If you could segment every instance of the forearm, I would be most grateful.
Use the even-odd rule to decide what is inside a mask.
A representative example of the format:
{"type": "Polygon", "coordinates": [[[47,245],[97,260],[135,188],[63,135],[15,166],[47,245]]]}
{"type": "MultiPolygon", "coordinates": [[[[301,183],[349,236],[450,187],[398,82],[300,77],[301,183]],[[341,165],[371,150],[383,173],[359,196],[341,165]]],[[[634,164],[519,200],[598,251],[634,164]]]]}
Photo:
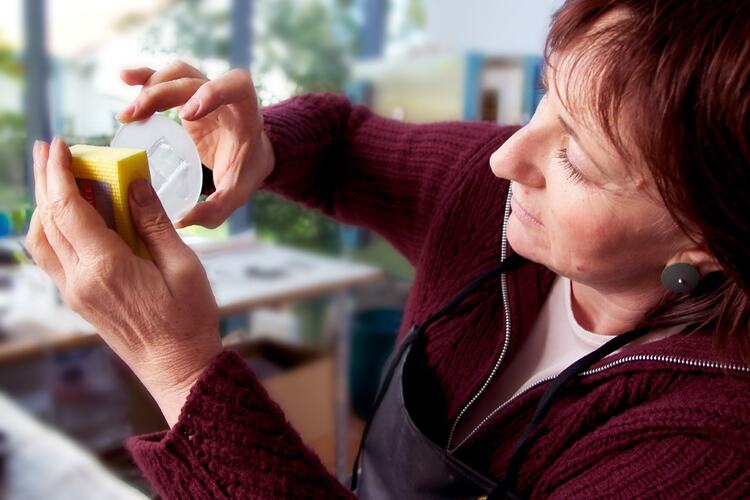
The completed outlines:
{"type": "Polygon", "coordinates": [[[276,161],[274,170],[261,187],[311,208],[317,209],[343,223],[363,226],[382,235],[413,263],[417,261],[431,225],[451,188],[460,178],[467,159],[500,130],[496,125],[484,123],[452,122],[416,125],[378,117],[363,106],[352,106],[345,97],[328,94],[307,94],[264,110],[265,130],[273,145],[276,161]]]}

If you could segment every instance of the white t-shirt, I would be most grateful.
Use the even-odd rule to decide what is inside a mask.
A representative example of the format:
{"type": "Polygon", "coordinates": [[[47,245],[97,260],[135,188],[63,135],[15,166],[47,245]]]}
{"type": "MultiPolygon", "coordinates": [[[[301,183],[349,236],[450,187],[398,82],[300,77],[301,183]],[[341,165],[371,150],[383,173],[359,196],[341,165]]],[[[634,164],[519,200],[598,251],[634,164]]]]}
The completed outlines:
{"type": "MultiPolygon", "coordinates": [[[[498,401],[505,401],[540,380],[557,375],[575,361],[612,339],[613,335],[602,335],[588,331],[579,325],[573,314],[571,296],[571,281],[565,277],[558,275],[529,335],[525,340],[498,382],[497,393],[493,398],[498,401]]],[[[664,338],[683,329],[682,324],[674,327],[655,331],[636,341],[638,343],[650,342],[664,338]]]]}

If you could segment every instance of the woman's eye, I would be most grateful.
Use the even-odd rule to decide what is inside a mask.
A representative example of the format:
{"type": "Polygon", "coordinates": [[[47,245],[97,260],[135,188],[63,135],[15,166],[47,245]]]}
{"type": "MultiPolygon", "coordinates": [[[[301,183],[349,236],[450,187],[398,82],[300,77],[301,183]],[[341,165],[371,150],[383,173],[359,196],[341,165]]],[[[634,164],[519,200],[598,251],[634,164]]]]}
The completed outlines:
{"type": "Polygon", "coordinates": [[[571,181],[575,183],[584,182],[585,180],[584,176],[581,173],[570,161],[567,154],[567,148],[559,148],[555,154],[555,158],[559,160],[562,165],[565,169],[571,181]]]}

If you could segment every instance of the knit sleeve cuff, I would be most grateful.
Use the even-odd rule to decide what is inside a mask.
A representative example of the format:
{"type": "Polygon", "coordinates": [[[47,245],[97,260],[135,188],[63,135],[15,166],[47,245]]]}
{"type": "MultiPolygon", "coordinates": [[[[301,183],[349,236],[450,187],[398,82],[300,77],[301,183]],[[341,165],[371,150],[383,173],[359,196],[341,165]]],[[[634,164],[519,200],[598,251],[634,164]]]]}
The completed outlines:
{"type": "Polygon", "coordinates": [[[283,192],[307,185],[325,173],[319,164],[322,158],[326,157],[330,151],[329,147],[344,130],[352,106],[345,96],[329,93],[316,93],[297,96],[278,104],[263,108],[264,130],[273,147],[275,159],[274,170],[264,181],[260,189],[283,192]],[[306,182],[308,177],[312,178],[306,182]]]}
{"type": "Polygon", "coordinates": [[[271,498],[309,496],[310,492],[335,497],[345,497],[350,494],[325,468],[315,454],[303,444],[295,430],[291,428],[279,407],[273,402],[240,356],[232,351],[225,351],[208,367],[191,390],[178,421],[170,431],[129,438],[127,445],[135,462],[152,485],[155,491],[165,498],[271,498]]]}

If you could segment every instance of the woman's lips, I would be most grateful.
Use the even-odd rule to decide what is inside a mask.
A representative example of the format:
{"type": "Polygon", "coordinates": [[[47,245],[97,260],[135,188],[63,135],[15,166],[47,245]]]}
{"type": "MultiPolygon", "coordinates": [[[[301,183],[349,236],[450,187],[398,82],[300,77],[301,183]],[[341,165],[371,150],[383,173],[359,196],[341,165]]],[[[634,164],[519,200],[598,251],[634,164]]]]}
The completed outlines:
{"type": "Polygon", "coordinates": [[[518,217],[522,220],[538,226],[543,227],[544,225],[539,221],[528,213],[512,195],[511,197],[511,204],[512,212],[517,214],[518,217]]]}

